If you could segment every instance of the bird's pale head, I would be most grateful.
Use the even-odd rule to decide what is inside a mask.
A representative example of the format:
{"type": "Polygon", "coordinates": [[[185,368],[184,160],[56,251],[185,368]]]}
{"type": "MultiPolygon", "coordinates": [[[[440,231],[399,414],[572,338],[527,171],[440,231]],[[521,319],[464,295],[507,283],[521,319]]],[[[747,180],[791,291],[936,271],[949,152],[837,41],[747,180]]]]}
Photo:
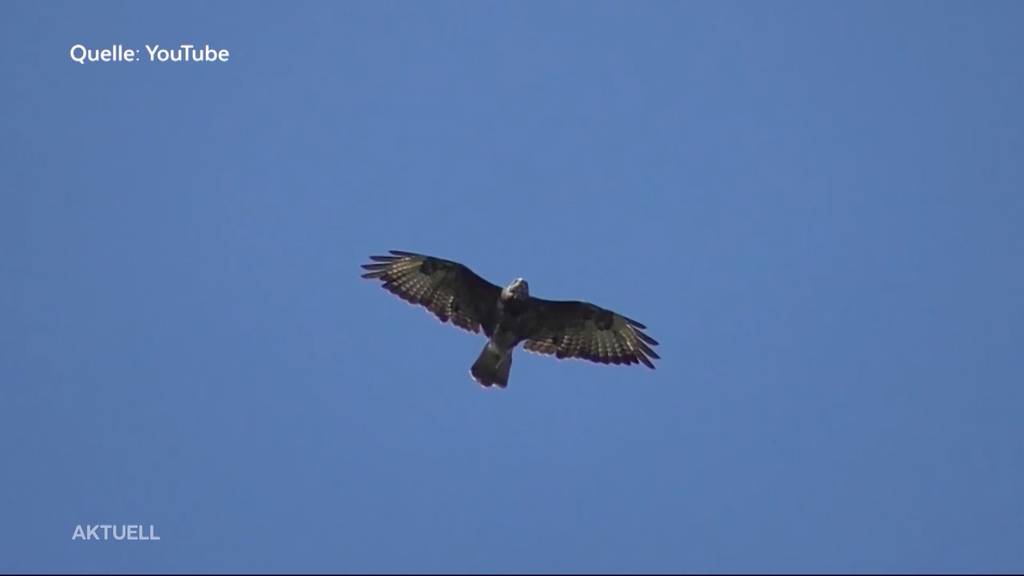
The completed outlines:
{"type": "Polygon", "coordinates": [[[517,278],[502,290],[501,296],[503,300],[526,300],[529,296],[529,287],[527,281],[522,278],[517,278]]]}

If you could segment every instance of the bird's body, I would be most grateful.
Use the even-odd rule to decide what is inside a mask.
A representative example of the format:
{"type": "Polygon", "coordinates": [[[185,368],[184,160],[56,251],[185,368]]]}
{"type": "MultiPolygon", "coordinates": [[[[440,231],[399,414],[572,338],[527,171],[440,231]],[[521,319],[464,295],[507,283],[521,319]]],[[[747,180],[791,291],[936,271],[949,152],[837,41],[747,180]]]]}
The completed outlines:
{"type": "Polygon", "coordinates": [[[507,386],[513,351],[528,331],[530,322],[528,305],[529,299],[528,284],[518,277],[514,282],[501,291],[497,303],[497,320],[494,330],[479,357],[471,368],[471,374],[475,380],[485,386],[496,385],[503,387],[507,386]]]}
{"type": "Polygon", "coordinates": [[[425,307],[443,322],[450,322],[472,332],[483,331],[489,340],[471,369],[472,377],[483,386],[507,387],[513,351],[521,342],[527,350],[542,354],[552,354],[559,358],[574,357],[602,363],[625,364],[641,363],[653,369],[652,360],[659,356],[650,348],[658,343],[643,332],[644,326],[638,322],[587,302],[545,300],[530,296],[527,282],[519,277],[503,289],[486,281],[461,264],[444,259],[408,252],[390,251],[391,256],[371,256],[373,263],[363,265],[365,278],[382,280],[384,288],[411,303],[425,307]]]}

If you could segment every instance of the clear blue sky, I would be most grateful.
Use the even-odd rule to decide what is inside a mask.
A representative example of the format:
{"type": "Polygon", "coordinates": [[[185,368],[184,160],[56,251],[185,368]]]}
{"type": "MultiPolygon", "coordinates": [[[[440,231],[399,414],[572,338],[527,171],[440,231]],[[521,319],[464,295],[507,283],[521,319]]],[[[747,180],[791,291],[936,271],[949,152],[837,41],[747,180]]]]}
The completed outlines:
{"type": "Polygon", "coordinates": [[[1019,571],[1024,569],[1024,65],[1024,3],[930,2],[664,2],[4,3],[0,9],[3,86],[0,149],[0,570],[511,571],[1019,571]],[[523,275],[537,296],[592,301],[643,321],[662,344],[658,371],[563,362],[518,351],[507,391],[481,390],[467,373],[484,340],[440,323],[358,277],[364,257],[393,247],[458,259],[498,284],[523,275]],[[206,43],[232,51],[227,65],[73,64],[70,46],[206,43]],[[75,524],[153,523],[161,542],[71,542],[75,524]]]}

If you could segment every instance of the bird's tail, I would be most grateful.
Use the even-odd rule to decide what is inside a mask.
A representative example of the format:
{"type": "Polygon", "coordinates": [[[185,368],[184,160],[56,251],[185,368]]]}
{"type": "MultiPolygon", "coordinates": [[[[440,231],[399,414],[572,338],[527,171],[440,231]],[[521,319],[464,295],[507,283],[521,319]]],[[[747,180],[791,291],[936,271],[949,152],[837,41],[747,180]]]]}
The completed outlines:
{"type": "Polygon", "coordinates": [[[503,389],[507,386],[512,359],[512,350],[502,351],[490,342],[488,342],[471,368],[471,373],[474,379],[483,386],[488,387],[495,385],[503,389]]]}

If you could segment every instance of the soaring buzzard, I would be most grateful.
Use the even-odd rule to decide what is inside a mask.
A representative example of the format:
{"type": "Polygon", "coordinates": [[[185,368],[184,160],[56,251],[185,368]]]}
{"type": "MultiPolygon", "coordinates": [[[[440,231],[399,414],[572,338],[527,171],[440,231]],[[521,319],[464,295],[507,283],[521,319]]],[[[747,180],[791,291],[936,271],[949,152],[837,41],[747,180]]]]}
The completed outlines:
{"type": "Polygon", "coordinates": [[[370,256],[373,263],[361,265],[367,271],[361,277],[381,280],[385,289],[411,303],[423,306],[444,322],[450,322],[476,334],[482,329],[489,340],[471,369],[472,377],[483,386],[507,387],[513,349],[522,341],[526,350],[559,358],[580,358],[606,364],[643,364],[654,370],[652,359],[660,358],[650,347],[659,344],[643,332],[646,327],[639,322],[587,302],[545,300],[529,296],[528,283],[519,277],[503,289],[488,282],[463,265],[449,260],[408,252],[391,250],[389,256],[370,256]]]}

